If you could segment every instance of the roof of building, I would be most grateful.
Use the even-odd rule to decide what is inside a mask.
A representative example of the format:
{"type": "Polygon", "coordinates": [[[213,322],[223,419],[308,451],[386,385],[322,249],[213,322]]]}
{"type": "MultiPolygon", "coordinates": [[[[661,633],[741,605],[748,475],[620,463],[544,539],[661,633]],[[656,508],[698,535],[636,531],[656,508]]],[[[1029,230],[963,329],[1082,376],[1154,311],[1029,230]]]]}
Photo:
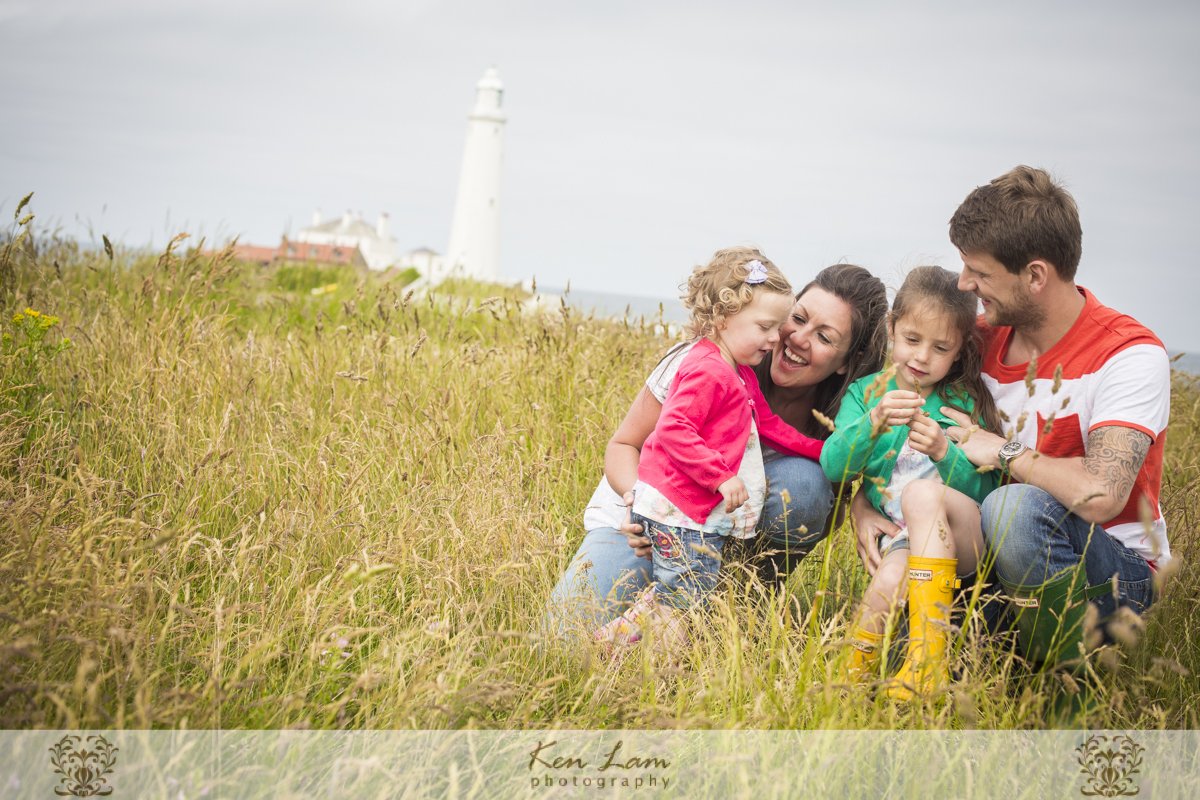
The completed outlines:
{"type": "Polygon", "coordinates": [[[285,237],[278,246],[272,247],[249,244],[235,244],[232,251],[235,259],[266,264],[285,262],[307,262],[364,266],[367,262],[358,245],[317,244],[290,240],[285,237]]]}
{"type": "Polygon", "coordinates": [[[277,253],[277,248],[273,247],[260,246],[249,244],[238,244],[233,247],[233,257],[240,260],[261,262],[268,263],[274,258],[277,253]]]}
{"type": "Polygon", "coordinates": [[[357,246],[350,246],[326,244],[317,244],[287,240],[283,241],[276,252],[280,260],[292,260],[348,264],[365,263],[362,254],[357,246]]]}
{"type": "Polygon", "coordinates": [[[338,217],[303,229],[300,233],[322,233],[371,239],[379,238],[375,227],[369,224],[359,217],[352,216],[348,217],[338,217]]]}

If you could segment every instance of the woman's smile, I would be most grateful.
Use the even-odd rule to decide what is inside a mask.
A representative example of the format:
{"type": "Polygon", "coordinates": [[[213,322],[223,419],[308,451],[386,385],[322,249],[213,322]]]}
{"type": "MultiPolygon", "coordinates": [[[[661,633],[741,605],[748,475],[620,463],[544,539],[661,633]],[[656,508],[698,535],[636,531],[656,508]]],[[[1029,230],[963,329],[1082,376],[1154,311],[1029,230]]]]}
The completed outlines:
{"type": "Polygon", "coordinates": [[[808,366],[809,361],[791,348],[785,345],[782,350],[782,354],[783,360],[787,363],[799,366],[808,366]]]}

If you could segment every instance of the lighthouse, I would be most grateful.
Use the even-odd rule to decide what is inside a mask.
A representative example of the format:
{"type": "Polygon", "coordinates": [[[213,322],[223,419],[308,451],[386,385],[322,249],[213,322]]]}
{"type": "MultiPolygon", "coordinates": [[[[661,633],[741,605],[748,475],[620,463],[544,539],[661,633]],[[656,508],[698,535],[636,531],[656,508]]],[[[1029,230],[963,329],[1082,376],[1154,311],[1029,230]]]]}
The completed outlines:
{"type": "Polygon", "coordinates": [[[477,85],[474,108],[469,116],[466,141],[445,266],[447,276],[459,276],[493,282],[499,279],[499,196],[503,135],[506,118],[502,106],[503,87],[495,67],[487,69],[477,85]]]}

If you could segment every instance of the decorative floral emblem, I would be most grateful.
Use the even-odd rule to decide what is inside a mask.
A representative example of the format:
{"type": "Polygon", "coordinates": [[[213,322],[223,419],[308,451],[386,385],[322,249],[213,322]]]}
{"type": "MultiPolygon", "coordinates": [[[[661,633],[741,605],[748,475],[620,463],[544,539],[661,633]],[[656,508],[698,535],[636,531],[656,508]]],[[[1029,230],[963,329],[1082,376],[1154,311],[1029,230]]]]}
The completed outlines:
{"type": "Polygon", "coordinates": [[[1099,735],[1093,735],[1076,749],[1082,773],[1088,777],[1081,793],[1085,796],[1098,796],[1107,798],[1139,795],[1140,789],[1129,776],[1137,774],[1142,763],[1141,755],[1145,749],[1128,736],[1118,735],[1111,737],[1111,742],[1106,745],[1110,737],[1099,735]]]}
{"type": "Polygon", "coordinates": [[[105,776],[112,773],[116,760],[117,749],[101,735],[90,735],[85,738],[70,734],[63,737],[54,747],[50,748],[51,761],[56,773],[62,776],[54,791],[58,796],[81,797],[109,796],[114,789],[107,785],[105,776]]]}
{"type": "Polygon", "coordinates": [[[679,555],[676,549],[679,542],[678,538],[674,536],[672,531],[659,529],[653,530],[653,544],[663,558],[671,559],[675,558],[679,555]]]}

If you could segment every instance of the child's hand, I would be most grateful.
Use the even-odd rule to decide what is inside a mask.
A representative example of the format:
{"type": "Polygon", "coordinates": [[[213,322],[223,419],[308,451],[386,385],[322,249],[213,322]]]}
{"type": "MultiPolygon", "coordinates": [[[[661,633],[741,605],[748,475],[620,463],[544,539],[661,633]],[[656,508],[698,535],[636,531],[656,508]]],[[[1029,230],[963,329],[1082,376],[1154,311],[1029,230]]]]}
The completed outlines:
{"type": "Polygon", "coordinates": [[[925,454],[935,461],[940,461],[945,457],[948,451],[948,440],[941,426],[927,414],[922,412],[915,415],[909,424],[910,430],[908,441],[913,450],[925,454]]]}
{"type": "Polygon", "coordinates": [[[910,424],[916,413],[923,405],[924,401],[918,393],[905,390],[896,389],[888,392],[881,398],[879,402],[870,412],[873,428],[877,431],[887,427],[896,427],[910,424]]]}
{"type": "Polygon", "coordinates": [[[725,498],[725,512],[730,513],[748,501],[749,497],[748,492],[742,480],[739,477],[735,476],[723,482],[718,488],[718,492],[725,498]]]}

